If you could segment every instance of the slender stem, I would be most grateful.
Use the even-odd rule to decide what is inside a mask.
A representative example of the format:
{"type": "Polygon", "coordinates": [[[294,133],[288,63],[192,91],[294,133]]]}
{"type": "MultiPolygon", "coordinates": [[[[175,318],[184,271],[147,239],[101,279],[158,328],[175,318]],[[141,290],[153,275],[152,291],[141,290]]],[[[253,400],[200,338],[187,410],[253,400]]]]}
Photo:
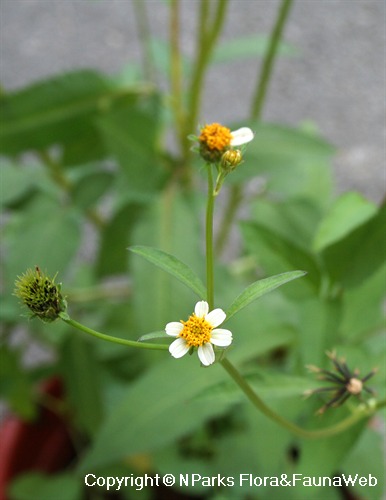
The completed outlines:
{"type": "Polygon", "coordinates": [[[181,145],[184,143],[185,137],[185,118],[182,97],[182,72],[181,63],[180,40],[180,0],[172,0],[171,5],[170,34],[170,84],[172,104],[172,108],[174,115],[175,129],[177,137],[181,145]]]}
{"type": "Polygon", "coordinates": [[[213,183],[212,164],[207,164],[208,180],[208,194],[206,216],[206,259],[207,291],[207,301],[211,310],[214,306],[214,272],[213,265],[214,267],[213,254],[213,223],[214,201],[215,198],[213,190],[213,183]]]}
{"type": "Polygon", "coordinates": [[[228,239],[229,233],[231,226],[227,221],[233,221],[235,217],[240,203],[242,198],[242,190],[241,186],[237,184],[233,186],[229,194],[229,198],[223,216],[222,221],[216,241],[216,253],[221,255],[224,249],[228,239]]]}
{"type": "Polygon", "coordinates": [[[201,5],[199,23],[200,28],[199,33],[198,45],[196,62],[193,71],[192,77],[188,91],[188,104],[186,129],[184,133],[184,140],[183,147],[185,164],[187,162],[190,152],[189,142],[186,137],[194,131],[197,124],[205,74],[207,69],[214,46],[221,31],[224,22],[228,0],[218,0],[212,26],[208,22],[208,11],[210,2],[207,0],[201,0],[201,5]]]}
{"type": "MultiPolygon", "coordinates": [[[[73,189],[73,184],[64,173],[60,163],[52,158],[52,156],[46,151],[41,151],[39,154],[40,159],[42,160],[48,171],[52,179],[67,195],[71,196],[73,189]]],[[[104,221],[101,217],[98,212],[91,208],[85,210],[85,214],[89,220],[91,222],[98,228],[100,229],[104,227],[104,221]]]]}
{"type": "Polygon", "coordinates": [[[282,1],[272,34],[270,38],[269,45],[262,64],[262,68],[258,82],[255,95],[253,101],[251,112],[251,117],[254,121],[260,118],[262,110],[266,97],[267,90],[272,74],[273,67],[282,33],[290,11],[293,1],[294,0],[282,0],[282,1]]]}
{"type": "MultiPolygon", "coordinates": [[[[262,111],[266,100],[268,86],[270,82],[273,70],[275,59],[277,55],[279,43],[293,2],[293,0],[282,0],[265,55],[263,59],[261,72],[257,82],[256,91],[252,102],[250,119],[257,120],[261,118],[262,111]]],[[[229,207],[225,210],[225,214],[221,222],[221,226],[219,232],[219,239],[217,243],[218,250],[222,251],[228,238],[232,224],[237,214],[242,198],[242,187],[236,184],[231,187],[229,199],[229,207]]]]}
{"type": "Polygon", "coordinates": [[[313,439],[325,438],[343,432],[364,418],[368,418],[378,410],[386,405],[386,400],[379,401],[372,407],[368,406],[360,407],[353,414],[332,426],[316,430],[308,430],[302,428],[282,417],[266,405],[255,392],[229,360],[225,358],[220,362],[228,373],[238,385],[254,406],[266,416],[299,437],[313,439]]]}
{"type": "Polygon", "coordinates": [[[156,73],[151,47],[151,40],[149,24],[146,9],[146,2],[138,1],[134,1],[134,10],[136,17],[136,24],[138,28],[138,36],[141,43],[142,51],[142,59],[143,73],[145,78],[151,82],[155,82],[156,77],[156,73]]]}
{"type": "Polygon", "coordinates": [[[48,152],[43,150],[44,151],[40,151],[39,156],[42,161],[47,168],[52,179],[52,180],[66,192],[71,192],[73,186],[71,182],[64,174],[58,162],[54,160],[48,152]]]}
{"type": "Polygon", "coordinates": [[[111,336],[101,333],[90,328],[72,319],[65,315],[60,316],[62,320],[73,327],[78,329],[85,333],[93,336],[99,339],[107,341],[114,343],[143,349],[162,350],[168,350],[168,345],[164,344],[155,344],[143,342],[133,341],[121,338],[111,336]]]}

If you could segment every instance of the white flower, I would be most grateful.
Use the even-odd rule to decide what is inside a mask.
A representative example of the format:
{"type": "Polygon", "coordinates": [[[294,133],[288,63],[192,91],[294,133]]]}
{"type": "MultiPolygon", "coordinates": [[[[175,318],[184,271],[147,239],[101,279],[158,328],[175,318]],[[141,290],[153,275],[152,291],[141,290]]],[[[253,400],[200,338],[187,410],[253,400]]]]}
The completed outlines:
{"type": "Polygon", "coordinates": [[[224,322],[226,315],[222,309],[215,309],[209,313],[209,304],[205,301],[201,301],[196,304],[194,312],[187,321],[171,322],[166,325],[165,331],[169,335],[177,338],[169,347],[169,351],[173,357],[178,358],[184,356],[193,347],[197,347],[199,359],[203,365],[207,366],[211,364],[215,361],[215,355],[213,345],[221,347],[228,347],[232,342],[232,333],[228,330],[215,328],[224,322]]]}
{"type": "Polygon", "coordinates": [[[231,132],[231,138],[230,145],[233,146],[239,146],[247,143],[253,140],[254,136],[254,135],[253,131],[249,128],[247,127],[243,127],[239,129],[231,132]]]}

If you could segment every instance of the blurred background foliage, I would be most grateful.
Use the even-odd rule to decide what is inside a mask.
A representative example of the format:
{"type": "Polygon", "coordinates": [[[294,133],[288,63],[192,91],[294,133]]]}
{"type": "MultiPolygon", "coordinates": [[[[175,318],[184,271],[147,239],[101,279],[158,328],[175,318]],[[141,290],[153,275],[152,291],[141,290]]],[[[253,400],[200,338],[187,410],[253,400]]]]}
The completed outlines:
{"type": "MultiPolygon", "coordinates": [[[[1,395],[10,410],[24,421],[36,422],[43,406],[60,415],[68,427],[75,452],[71,461],[54,475],[35,472],[19,476],[12,486],[12,499],[68,499],[103,498],[101,488],[84,488],[84,474],[125,476],[163,473],[237,476],[242,473],[264,476],[298,473],[308,476],[332,476],[344,473],[377,476],[377,487],[350,487],[351,498],[381,499],[384,488],[384,412],[333,438],[308,441],[297,438],[257,413],[217,366],[200,370],[196,359],[173,360],[163,352],[133,350],[87,338],[60,322],[48,325],[20,318],[20,305],[12,293],[15,277],[36,264],[63,283],[71,316],[100,331],[132,340],[191,313],[195,298],[190,290],[126,249],[132,244],[150,245],[176,255],[204,278],[204,240],[203,223],[205,196],[202,167],[190,150],[187,134],[195,133],[204,114],[201,105],[206,73],[212,64],[260,58],[262,63],[249,113],[242,122],[225,124],[233,129],[248,124],[257,134],[245,153],[245,162],[228,178],[216,211],[216,305],[225,309],[250,281],[299,268],[308,274],[256,302],[228,322],[235,340],[229,355],[265,401],[287,418],[312,429],[341,421],[358,403],[353,397],[345,406],[315,418],[315,410],[323,404],[322,398],[302,400],[304,390],[318,386],[306,373],[305,364],[329,367],[325,352],[335,350],[363,374],[378,366],[379,371],[371,384],[382,398],[386,381],[384,319],[381,307],[385,292],[385,208],[353,191],[336,197],[331,164],[336,149],[309,123],[298,127],[262,121],[262,113],[276,57],[296,57],[297,49],[281,40],[293,1],[282,0],[271,34],[217,43],[227,14],[227,1],[197,2],[197,48],[190,58],[180,51],[179,1],[167,2],[170,12],[169,43],[156,40],[146,28],[146,8],[151,16],[150,2],[136,3],[144,56],[142,67],[134,64],[118,75],[108,75],[96,70],[82,69],[57,74],[15,91],[2,91],[0,140],[3,224],[1,320],[3,324],[1,352],[1,395]],[[55,405],[36,388],[53,376],[63,384],[65,397],[55,405]],[[158,85],[160,75],[169,85],[158,85]]],[[[175,488],[175,498],[238,499],[242,498],[333,499],[347,498],[345,488],[274,488],[205,488],[175,488]]],[[[117,498],[162,498],[162,493],[153,488],[141,492],[126,487],[117,498]]]]}

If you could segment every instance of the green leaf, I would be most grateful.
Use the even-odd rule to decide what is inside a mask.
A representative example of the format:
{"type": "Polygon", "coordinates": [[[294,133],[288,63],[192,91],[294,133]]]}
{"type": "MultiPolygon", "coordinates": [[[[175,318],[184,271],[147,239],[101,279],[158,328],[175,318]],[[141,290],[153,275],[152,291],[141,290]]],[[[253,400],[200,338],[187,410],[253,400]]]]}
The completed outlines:
{"type": "Polygon", "coordinates": [[[319,205],[324,206],[329,202],[332,190],[331,158],[334,151],[331,145],[314,133],[281,125],[253,122],[248,124],[255,133],[255,139],[247,146],[244,156],[245,162],[227,177],[227,182],[239,184],[257,176],[267,179],[267,189],[278,193],[286,198],[293,197],[300,197],[317,201],[319,205]]]}
{"type": "Polygon", "coordinates": [[[74,412],[74,416],[78,426],[90,436],[95,434],[102,419],[102,399],[100,385],[100,370],[93,346],[89,339],[84,339],[82,336],[72,335],[67,340],[61,350],[62,355],[61,360],[61,372],[64,378],[68,396],[74,412]]]}
{"type": "Polygon", "coordinates": [[[385,258],[386,239],[385,238],[386,216],[386,203],[379,210],[376,214],[358,227],[354,229],[343,238],[323,250],[322,253],[326,268],[333,281],[342,284],[343,286],[350,287],[358,285],[367,279],[383,265],[385,258]]]}
{"type": "Polygon", "coordinates": [[[347,193],[338,198],[325,217],[322,221],[314,239],[314,250],[320,251],[341,239],[347,235],[358,226],[361,225],[374,216],[377,211],[376,205],[367,200],[357,193],[347,193]]]}
{"type": "Polygon", "coordinates": [[[114,176],[108,172],[99,171],[99,172],[92,173],[82,176],[74,186],[72,193],[72,199],[77,206],[84,210],[89,208],[95,204],[104,195],[111,185],[114,176]]]}
{"type": "Polygon", "coordinates": [[[170,336],[165,333],[165,331],[160,331],[156,332],[153,332],[143,335],[139,338],[138,337],[138,341],[142,342],[146,342],[150,340],[157,339],[163,339],[167,338],[170,339],[170,336]]]}
{"type": "MultiPolygon", "coordinates": [[[[94,71],[81,70],[54,77],[34,84],[18,91],[8,93],[1,97],[0,106],[3,122],[0,133],[0,149],[3,154],[12,155],[18,154],[31,149],[41,150],[53,144],[70,144],[89,134],[91,129],[95,132],[93,121],[97,115],[106,113],[115,102],[121,100],[122,96],[133,95],[133,89],[121,89],[110,79],[94,71]]],[[[99,142],[94,142],[93,148],[99,145],[99,142]]]]}
{"type": "Polygon", "coordinates": [[[35,407],[32,396],[32,386],[27,373],[22,366],[20,351],[12,350],[5,345],[1,345],[0,350],[0,395],[2,399],[5,399],[12,410],[24,419],[30,419],[35,416],[35,407]]]}
{"type": "Polygon", "coordinates": [[[140,255],[150,262],[172,275],[198,295],[201,299],[206,296],[206,291],[205,287],[197,275],[193,272],[191,268],[175,257],[161,250],[149,247],[141,246],[134,246],[129,248],[129,250],[138,255],[140,255]]]}
{"type": "Polygon", "coordinates": [[[5,206],[15,202],[24,196],[33,185],[33,181],[30,175],[28,175],[26,169],[23,169],[13,164],[1,162],[0,168],[1,170],[1,188],[0,205],[5,206]]]}
{"type": "Polygon", "coordinates": [[[286,271],[289,269],[302,269],[308,274],[304,279],[291,286],[291,295],[299,297],[307,297],[312,293],[319,293],[321,276],[318,263],[312,254],[273,230],[262,224],[251,222],[246,222],[241,225],[242,232],[248,249],[257,259],[267,273],[274,273],[278,271],[286,271]]]}
{"type": "Polygon", "coordinates": [[[82,482],[73,474],[60,474],[53,476],[44,475],[40,473],[27,473],[14,480],[10,488],[10,497],[14,500],[30,500],[33,498],[39,498],[39,500],[51,500],[55,498],[62,500],[80,500],[82,497],[82,482]]]}
{"type": "Polygon", "coordinates": [[[126,194],[126,199],[130,197],[132,201],[146,201],[155,194],[161,183],[162,171],[157,149],[160,126],[160,101],[158,96],[153,96],[141,105],[114,110],[99,118],[97,122],[107,150],[119,163],[122,174],[119,179],[119,184],[126,194]]]}
{"type": "Polygon", "coordinates": [[[227,311],[227,319],[228,319],[252,302],[262,296],[292,280],[302,277],[306,274],[304,271],[293,271],[284,273],[257,281],[250,285],[236,298],[227,311]]]}
{"type": "Polygon", "coordinates": [[[379,500],[383,496],[385,484],[385,458],[379,432],[374,429],[368,428],[363,433],[360,439],[350,454],[342,464],[343,471],[346,475],[350,474],[354,477],[360,470],[360,476],[364,476],[368,478],[370,475],[376,478],[377,484],[372,486],[362,487],[357,484],[353,488],[357,495],[368,500],[379,500]]]}
{"type": "Polygon", "coordinates": [[[102,228],[100,244],[98,249],[98,253],[96,265],[96,271],[98,276],[104,276],[123,273],[127,271],[128,263],[127,247],[130,243],[130,235],[133,228],[140,218],[142,214],[143,206],[137,203],[127,203],[117,209],[108,223],[102,228]]]}
{"type": "MultiPolygon", "coordinates": [[[[149,204],[140,220],[134,229],[131,240],[131,245],[139,245],[161,249],[166,252],[171,253],[186,264],[192,269],[196,270],[199,277],[203,261],[201,241],[202,230],[197,215],[202,209],[201,201],[194,195],[189,195],[185,192],[181,193],[176,189],[167,189],[153,203],[149,204]]],[[[168,322],[188,317],[194,309],[194,302],[195,296],[192,290],[161,268],[150,265],[148,261],[131,253],[126,252],[130,258],[130,269],[132,278],[134,315],[137,322],[136,332],[144,333],[157,331],[168,322]]]]}
{"type": "Polygon", "coordinates": [[[41,196],[31,202],[23,217],[15,220],[13,225],[8,228],[4,241],[9,254],[6,264],[7,276],[11,282],[28,268],[38,266],[50,275],[55,275],[58,271],[63,278],[63,272],[71,263],[80,242],[80,222],[73,211],[65,207],[61,207],[58,203],[45,196],[41,196]]]}
{"type": "MultiPolygon", "coordinates": [[[[226,63],[247,58],[254,58],[257,56],[263,56],[266,52],[270,38],[266,36],[247,36],[245,37],[239,37],[235,39],[224,42],[216,47],[212,60],[213,63],[226,63]]],[[[278,53],[280,55],[292,56],[297,54],[296,48],[284,42],[279,42],[278,53]]]]}
{"type": "Polygon", "coordinates": [[[197,355],[180,360],[176,360],[169,357],[163,362],[155,365],[129,387],[104,423],[90,451],[80,465],[79,473],[97,469],[137,453],[148,452],[158,449],[190,431],[199,428],[209,417],[220,414],[228,407],[228,403],[223,403],[208,405],[206,401],[200,401],[195,398],[206,387],[225,377],[225,371],[214,368],[209,375],[207,369],[199,369],[197,355]],[[172,415],[179,415],[175,419],[172,415]]]}

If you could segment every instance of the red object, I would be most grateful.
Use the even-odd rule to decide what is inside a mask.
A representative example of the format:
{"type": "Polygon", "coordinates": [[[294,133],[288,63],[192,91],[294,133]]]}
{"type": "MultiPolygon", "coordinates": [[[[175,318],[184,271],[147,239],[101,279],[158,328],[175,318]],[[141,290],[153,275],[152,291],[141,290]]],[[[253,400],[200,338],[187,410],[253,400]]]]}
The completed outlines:
{"type": "MultiPolygon", "coordinates": [[[[14,416],[10,416],[5,419],[0,427],[0,500],[7,500],[6,489],[13,478],[22,473],[37,471],[45,473],[53,473],[63,468],[71,462],[75,455],[75,451],[71,442],[67,424],[64,419],[46,408],[40,406],[37,418],[31,422],[25,422],[14,416]]],[[[41,389],[43,393],[60,400],[64,398],[62,382],[57,378],[52,378],[45,383],[41,389]]]]}

